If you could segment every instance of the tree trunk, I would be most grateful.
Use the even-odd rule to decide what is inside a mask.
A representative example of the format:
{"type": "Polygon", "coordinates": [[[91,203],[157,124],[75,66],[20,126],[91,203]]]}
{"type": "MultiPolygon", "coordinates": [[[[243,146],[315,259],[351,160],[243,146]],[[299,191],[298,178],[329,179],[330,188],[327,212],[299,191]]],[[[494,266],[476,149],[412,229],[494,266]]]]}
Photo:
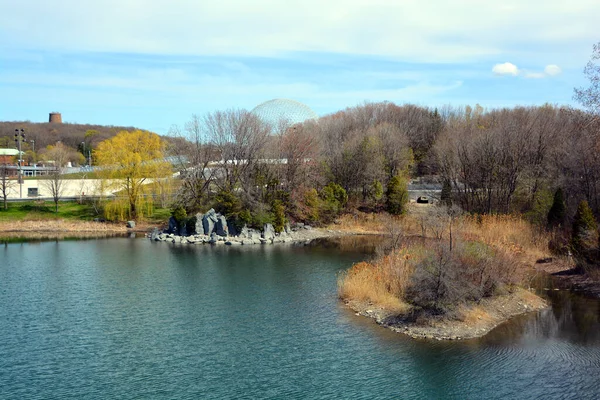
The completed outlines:
{"type": "Polygon", "coordinates": [[[133,220],[135,220],[137,219],[137,215],[136,206],[135,202],[130,202],[130,215],[133,220]]]}

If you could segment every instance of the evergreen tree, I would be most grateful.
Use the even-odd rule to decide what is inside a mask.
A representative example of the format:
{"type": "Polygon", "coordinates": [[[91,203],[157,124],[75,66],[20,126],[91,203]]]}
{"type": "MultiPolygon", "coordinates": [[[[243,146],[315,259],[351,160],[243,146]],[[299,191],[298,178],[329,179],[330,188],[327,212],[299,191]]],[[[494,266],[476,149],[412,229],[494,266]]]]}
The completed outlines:
{"type": "Polygon", "coordinates": [[[274,228],[277,233],[281,233],[284,229],[285,223],[285,210],[283,204],[280,200],[274,200],[272,204],[273,224],[274,228]]]}
{"type": "Polygon", "coordinates": [[[452,205],[452,188],[449,180],[445,179],[443,183],[440,199],[443,205],[450,206],[452,205]]]}
{"type": "Polygon", "coordinates": [[[547,216],[548,226],[550,229],[555,228],[564,224],[566,213],[566,209],[563,192],[561,188],[558,188],[554,195],[553,203],[549,211],[547,216]]]}
{"type": "Polygon", "coordinates": [[[386,204],[387,210],[390,214],[397,215],[403,214],[406,210],[406,204],[408,203],[409,199],[407,187],[407,180],[403,177],[397,175],[392,178],[389,182],[387,186],[386,198],[386,204]]]}
{"type": "Polygon", "coordinates": [[[574,218],[571,241],[571,248],[574,254],[580,256],[586,256],[589,252],[597,247],[598,234],[597,229],[597,223],[594,217],[591,209],[586,201],[580,201],[576,214],[574,218]]]}

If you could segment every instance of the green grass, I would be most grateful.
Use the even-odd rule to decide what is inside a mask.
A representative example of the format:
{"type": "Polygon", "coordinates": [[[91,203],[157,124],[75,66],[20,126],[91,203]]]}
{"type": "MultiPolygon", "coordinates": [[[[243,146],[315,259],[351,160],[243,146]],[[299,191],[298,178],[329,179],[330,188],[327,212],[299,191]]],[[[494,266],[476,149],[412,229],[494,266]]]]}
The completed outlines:
{"type": "Polygon", "coordinates": [[[31,202],[13,203],[8,203],[7,211],[0,207],[0,222],[23,220],[57,219],[74,220],[91,220],[98,217],[95,212],[92,206],[87,204],[80,204],[76,202],[59,202],[59,206],[58,213],[55,213],[55,206],[53,202],[47,201],[29,201],[31,202]]]}
{"type": "MultiPolygon", "coordinates": [[[[2,202],[0,202],[0,222],[31,220],[53,220],[57,219],[72,220],[90,221],[96,218],[102,218],[102,215],[98,215],[92,205],[85,203],[81,204],[75,201],[71,202],[59,202],[59,206],[58,213],[55,213],[55,204],[50,201],[27,201],[29,202],[8,203],[8,209],[4,211],[2,202]]],[[[170,209],[166,208],[156,208],[153,215],[149,217],[144,217],[144,220],[149,222],[158,223],[168,220],[170,216],[170,209]]]]}

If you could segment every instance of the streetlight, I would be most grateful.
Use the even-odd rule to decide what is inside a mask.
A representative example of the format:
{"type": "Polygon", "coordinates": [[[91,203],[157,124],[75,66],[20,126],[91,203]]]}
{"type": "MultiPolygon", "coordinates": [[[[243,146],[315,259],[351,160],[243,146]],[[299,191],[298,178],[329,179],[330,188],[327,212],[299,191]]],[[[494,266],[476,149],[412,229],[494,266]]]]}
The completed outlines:
{"type": "Polygon", "coordinates": [[[20,188],[20,198],[22,198],[22,187],[23,183],[22,168],[22,158],[21,145],[22,141],[25,141],[25,136],[24,129],[20,128],[22,129],[15,129],[15,143],[17,144],[18,148],[18,180],[20,188]]]}
{"type": "MultiPolygon", "coordinates": [[[[87,148],[87,156],[88,166],[91,166],[91,150],[89,146],[87,148]]],[[[83,155],[86,157],[86,144],[85,142],[81,142],[83,155]]]]}

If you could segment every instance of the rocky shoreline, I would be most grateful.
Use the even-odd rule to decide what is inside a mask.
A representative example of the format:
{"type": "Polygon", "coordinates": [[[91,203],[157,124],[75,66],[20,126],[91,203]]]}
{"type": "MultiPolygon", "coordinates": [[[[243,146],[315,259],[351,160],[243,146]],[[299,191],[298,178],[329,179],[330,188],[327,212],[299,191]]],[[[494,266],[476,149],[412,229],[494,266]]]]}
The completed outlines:
{"type": "Polygon", "coordinates": [[[235,236],[221,236],[214,233],[210,235],[199,234],[187,235],[183,236],[172,233],[161,232],[155,228],[152,232],[147,235],[151,240],[179,244],[197,244],[228,245],[232,246],[239,245],[251,245],[289,243],[309,243],[313,240],[328,237],[347,235],[351,233],[338,231],[321,229],[309,227],[303,228],[290,228],[289,232],[284,231],[280,233],[276,233],[264,235],[264,231],[260,232],[255,230],[235,236]]]}
{"type": "Polygon", "coordinates": [[[246,226],[238,231],[232,223],[212,209],[204,214],[197,214],[195,226],[191,227],[194,233],[188,234],[189,226],[181,227],[173,217],[169,220],[169,227],[161,232],[156,227],[148,236],[151,240],[181,244],[241,245],[252,245],[286,243],[307,243],[315,239],[320,238],[343,235],[348,233],[338,231],[318,229],[298,222],[292,226],[287,222],[281,232],[276,232],[272,224],[268,223],[264,225],[262,230],[253,229],[246,226]]]}
{"type": "Polygon", "coordinates": [[[527,313],[540,311],[551,307],[546,301],[534,294],[522,288],[517,288],[511,293],[484,299],[478,305],[470,305],[465,312],[466,317],[462,319],[449,319],[436,317],[420,318],[414,320],[368,303],[355,301],[346,301],[346,305],[355,311],[356,315],[364,316],[374,319],[377,324],[416,339],[445,340],[464,340],[482,337],[501,324],[516,316],[527,313]]]}

